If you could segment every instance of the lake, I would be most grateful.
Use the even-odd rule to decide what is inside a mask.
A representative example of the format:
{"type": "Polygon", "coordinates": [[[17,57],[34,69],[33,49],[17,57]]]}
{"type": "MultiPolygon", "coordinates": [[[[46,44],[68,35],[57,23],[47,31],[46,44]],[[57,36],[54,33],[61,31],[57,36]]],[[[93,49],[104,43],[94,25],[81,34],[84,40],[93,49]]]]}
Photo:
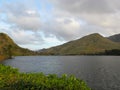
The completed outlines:
{"type": "Polygon", "coordinates": [[[94,90],[120,90],[120,56],[18,56],[13,59],[7,60],[3,62],[2,63],[2,64],[9,65],[13,67],[17,68],[21,71],[19,72],[28,72],[26,73],[35,72],[42,72],[46,74],[56,74],[60,75],[65,73],[66,74],[70,75],[74,75],[79,78],[84,80],[88,85],[89,86],[94,90]]]}

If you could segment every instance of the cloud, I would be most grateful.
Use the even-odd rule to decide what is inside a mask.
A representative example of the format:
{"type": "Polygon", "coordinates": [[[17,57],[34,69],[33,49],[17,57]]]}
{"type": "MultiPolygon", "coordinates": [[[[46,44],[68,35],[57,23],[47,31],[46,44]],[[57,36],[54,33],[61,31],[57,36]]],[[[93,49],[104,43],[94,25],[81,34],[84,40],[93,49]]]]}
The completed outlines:
{"type": "Polygon", "coordinates": [[[62,41],[63,39],[63,41],[66,40],[74,39],[76,36],[77,35],[78,35],[79,30],[81,26],[79,20],[76,20],[73,18],[66,17],[68,18],[64,17],[65,18],[61,17],[63,18],[55,18],[52,22],[50,21],[46,22],[43,27],[44,32],[43,30],[44,34],[45,32],[46,37],[54,36],[58,38],[58,39],[62,41]]]}
{"type": "MultiPolygon", "coordinates": [[[[79,28],[79,32],[84,33],[84,32],[87,33],[93,33],[93,31],[96,32],[102,33],[102,34],[107,36],[110,35],[117,33],[120,33],[120,28],[119,23],[120,23],[119,21],[120,17],[119,19],[120,11],[120,5],[119,0],[52,0],[53,4],[55,7],[54,11],[56,16],[59,17],[72,17],[73,19],[77,18],[86,23],[85,25],[79,28]]],[[[78,35],[81,36],[81,34],[78,35]]],[[[77,38],[77,35],[76,36],[77,38]]]]}
{"type": "Polygon", "coordinates": [[[97,13],[103,13],[101,14],[106,13],[112,13],[116,11],[116,10],[120,10],[120,5],[119,0],[52,0],[55,5],[55,7],[59,7],[58,8],[68,12],[76,14],[77,12],[77,14],[80,13],[78,14],[83,13],[95,13],[99,14],[97,13]]]}
{"type": "Polygon", "coordinates": [[[12,6],[11,3],[5,3],[4,7],[3,12],[6,14],[7,18],[6,22],[10,24],[15,27],[16,26],[18,28],[25,30],[36,30],[40,29],[41,25],[41,21],[39,12],[34,8],[30,8],[32,7],[26,5],[25,3],[21,2],[17,3],[19,2],[15,3],[12,3],[12,6]]]}
{"type": "Polygon", "coordinates": [[[8,34],[9,34],[9,35],[15,42],[16,43],[20,45],[39,45],[44,43],[44,41],[42,37],[37,33],[31,32],[32,31],[27,31],[16,29],[17,30],[12,30],[8,29],[10,30],[6,29],[3,31],[8,34]]]}

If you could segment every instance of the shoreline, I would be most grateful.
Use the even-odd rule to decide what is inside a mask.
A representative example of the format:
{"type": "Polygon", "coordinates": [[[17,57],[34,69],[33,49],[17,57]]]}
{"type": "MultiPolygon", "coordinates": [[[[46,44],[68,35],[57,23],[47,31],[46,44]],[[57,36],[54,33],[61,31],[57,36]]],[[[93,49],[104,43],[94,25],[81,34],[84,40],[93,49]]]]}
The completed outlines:
{"type": "Polygon", "coordinates": [[[8,59],[12,59],[7,57],[8,56],[0,55],[0,62],[4,61],[8,59]]]}
{"type": "Polygon", "coordinates": [[[5,56],[1,55],[0,56],[0,62],[6,60],[7,58],[5,56]]]}

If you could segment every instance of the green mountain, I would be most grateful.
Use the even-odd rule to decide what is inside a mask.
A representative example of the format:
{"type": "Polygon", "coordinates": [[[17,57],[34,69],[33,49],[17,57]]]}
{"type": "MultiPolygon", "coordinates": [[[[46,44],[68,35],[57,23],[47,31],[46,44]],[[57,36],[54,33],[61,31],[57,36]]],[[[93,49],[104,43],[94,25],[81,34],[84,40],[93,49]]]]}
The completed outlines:
{"type": "Polygon", "coordinates": [[[0,33],[0,56],[2,56],[11,57],[12,55],[16,56],[17,55],[28,55],[33,53],[33,52],[27,49],[26,49],[20,47],[16,44],[14,42],[8,35],[4,33],[0,33]]]}
{"type": "Polygon", "coordinates": [[[1,33],[0,34],[0,59],[3,58],[2,56],[9,58],[12,56],[29,55],[38,55],[36,54],[45,55],[82,55],[97,54],[101,54],[101,53],[105,54],[107,52],[109,54],[113,54],[117,53],[117,55],[120,55],[119,52],[120,54],[120,43],[118,42],[114,42],[111,40],[100,35],[101,34],[96,33],[88,35],[77,40],[71,41],[61,45],[54,47],[52,47],[48,49],[43,49],[38,52],[36,52],[36,53],[27,49],[23,48],[22,48],[16,44],[14,42],[7,34],[1,33]]]}
{"type": "Polygon", "coordinates": [[[55,55],[81,55],[94,54],[98,54],[104,52],[106,51],[104,50],[107,50],[120,49],[120,44],[112,41],[104,37],[97,33],[93,33],[95,34],[91,34],[81,38],[77,40],[71,41],[62,45],[50,48],[45,50],[45,49],[40,53],[42,54],[46,54],[50,55],[48,54],[55,55]]]}
{"type": "Polygon", "coordinates": [[[107,38],[115,42],[120,42],[120,34],[116,34],[107,38]]]}

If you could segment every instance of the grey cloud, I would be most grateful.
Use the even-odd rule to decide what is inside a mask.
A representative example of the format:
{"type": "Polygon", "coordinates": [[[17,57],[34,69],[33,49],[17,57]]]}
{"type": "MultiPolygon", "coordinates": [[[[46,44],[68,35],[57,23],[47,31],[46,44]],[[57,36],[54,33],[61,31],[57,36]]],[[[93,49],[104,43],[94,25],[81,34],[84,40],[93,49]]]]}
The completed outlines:
{"type": "Polygon", "coordinates": [[[120,4],[118,0],[113,1],[115,0],[52,0],[56,6],[57,7],[60,9],[65,10],[68,12],[70,12],[75,14],[78,13],[76,14],[85,13],[111,13],[116,11],[116,8],[117,10],[119,6],[120,8],[120,4]]]}
{"type": "Polygon", "coordinates": [[[101,33],[105,35],[109,35],[117,33],[120,33],[120,28],[119,24],[120,18],[119,19],[120,13],[120,1],[118,0],[52,0],[55,6],[55,10],[57,17],[63,17],[61,16],[67,17],[72,16],[74,18],[78,17],[78,19],[80,19],[84,21],[84,22],[81,23],[84,23],[85,22],[85,26],[82,26],[82,28],[79,28],[79,31],[85,33],[83,34],[88,33],[98,32],[101,33]]]}
{"type": "Polygon", "coordinates": [[[54,19],[56,20],[52,21],[48,21],[45,25],[43,29],[45,34],[46,34],[46,37],[51,35],[51,34],[55,36],[60,40],[63,41],[63,40],[67,41],[76,39],[86,35],[86,34],[95,33],[99,33],[103,35],[104,36],[108,36],[113,34],[120,33],[119,18],[119,14],[120,16],[119,12],[118,14],[114,15],[116,14],[101,14],[103,15],[95,14],[88,14],[78,17],[74,17],[76,16],[71,17],[71,15],[67,17],[68,16],[63,17],[64,15],[56,18],[59,20],[54,19]],[[75,22],[74,26],[73,23],[73,22],[75,22]]]}
{"type": "Polygon", "coordinates": [[[78,33],[80,29],[81,25],[80,24],[78,19],[78,21],[72,18],[65,17],[63,18],[57,18],[52,21],[53,22],[49,21],[48,22],[44,24],[43,29],[45,31],[43,31],[46,36],[46,37],[50,37],[52,35],[56,37],[58,37],[56,38],[60,40],[61,41],[65,41],[63,40],[68,41],[76,38],[76,36],[79,36],[79,33],[78,33]]]}
{"type": "Polygon", "coordinates": [[[12,3],[12,6],[11,3],[8,3],[4,5],[3,13],[4,12],[7,16],[7,18],[6,22],[17,27],[21,29],[28,30],[36,30],[40,29],[41,24],[40,15],[36,9],[26,5],[22,2],[20,3],[12,3]]]}
{"type": "Polygon", "coordinates": [[[101,16],[92,14],[89,18],[87,15],[83,18],[83,22],[82,20],[81,22],[82,19],[77,17],[78,18],[72,17],[67,18],[65,17],[58,17],[53,21],[48,21],[43,27],[43,31],[45,35],[46,33],[46,37],[51,37],[49,36],[53,35],[59,39],[61,41],[67,41],[77,39],[81,37],[87,35],[85,34],[95,33],[99,33],[103,35],[103,36],[107,36],[118,33],[120,32],[119,28],[120,29],[118,16],[115,15],[115,16],[111,14],[112,15],[106,16],[108,15],[103,15],[101,16]],[[118,20],[117,22],[115,21],[118,20]]]}
{"type": "Polygon", "coordinates": [[[44,41],[41,36],[36,33],[31,32],[31,33],[26,31],[17,29],[18,30],[12,30],[11,32],[9,31],[10,36],[14,39],[17,44],[22,45],[37,45],[38,44],[39,45],[44,43],[44,41]]]}
{"type": "Polygon", "coordinates": [[[113,11],[113,8],[111,8],[106,0],[84,0],[84,2],[80,5],[81,7],[80,6],[80,11],[84,12],[93,13],[97,13],[95,12],[100,13],[108,13],[113,11]]]}

